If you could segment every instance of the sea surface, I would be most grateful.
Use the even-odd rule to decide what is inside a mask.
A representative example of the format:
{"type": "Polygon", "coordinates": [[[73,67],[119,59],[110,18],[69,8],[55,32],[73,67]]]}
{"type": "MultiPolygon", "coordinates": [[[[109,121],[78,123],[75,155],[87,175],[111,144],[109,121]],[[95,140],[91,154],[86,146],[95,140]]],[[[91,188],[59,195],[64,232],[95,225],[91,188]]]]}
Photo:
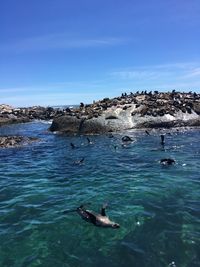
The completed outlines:
{"type": "Polygon", "coordinates": [[[38,137],[39,141],[17,148],[0,149],[0,267],[7,267],[137,267],[200,267],[200,129],[179,129],[160,131],[152,130],[148,136],[144,131],[132,131],[111,135],[99,135],[89,136],[90,144],[85,136],[69,137],[65,135],[52,133],[48,131],[50,124],[37,121],[29,123],[6,126],[0,128],[0,135],[20,135],[38,137]],[[99,228],[82,220],[75,211],[64,215],[63,211],[73,209],[85,203],[91,203],[86,207],[98,212],[104,203],[108,203],[107,214],[112,220],[120,224],[120,229],[99,228]],[[163,158],[173,158],[177,163],[171,166],[161,166],[158,161],[163,158]],[[129,135],[134,140],[131,144],[123,145],[121,139],[123,135],[129,135]],[[165,146],[160,145],[160,133],[165,133],[165,146]],[[72,149],[70,143],[74,144],[77,148],[72,149]],[[84,158],[82,163],[77,162],[84,158]]]}

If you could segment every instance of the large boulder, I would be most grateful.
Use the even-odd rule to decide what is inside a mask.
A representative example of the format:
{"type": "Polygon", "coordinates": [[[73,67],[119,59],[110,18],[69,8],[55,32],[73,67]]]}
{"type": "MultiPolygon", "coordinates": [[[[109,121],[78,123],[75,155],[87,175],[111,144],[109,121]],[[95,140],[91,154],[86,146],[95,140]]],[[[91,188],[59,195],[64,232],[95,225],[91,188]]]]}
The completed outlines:
{"type": "Polygon", "coordinates": [[[107,132],[112,131],[112,128],[105,124],[106,120],[101,118],[102,117],[87,119],[85,117],[81,118],[77,118],[76,116],[62,116],[60,117],[54,118],[54,119],[50,128],[51,131],[59,131],[64,132],[68,134],[92,134],[103,133],[107,132]]]}
{"type": "Polygon", "coordinates": [[[54,119],[51,125],[50,130],[53,131],[62,131],[71,134],[80,132],[79,131],[79,129],[83,120],[84,119],[80,119],[75,116],[71,116],[65,115],[67,116],[63,116],[55,118],[54,119]]]}

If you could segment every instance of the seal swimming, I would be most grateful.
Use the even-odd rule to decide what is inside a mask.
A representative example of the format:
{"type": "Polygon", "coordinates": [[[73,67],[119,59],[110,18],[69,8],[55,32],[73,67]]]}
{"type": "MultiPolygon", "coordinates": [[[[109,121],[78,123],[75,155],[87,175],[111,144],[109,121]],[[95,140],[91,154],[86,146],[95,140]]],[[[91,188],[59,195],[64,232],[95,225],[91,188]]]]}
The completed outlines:
{"type": "Polygon", "coordinates": [[[175,164],[175,160],[174,160],[170,158],[163,158],[165,159],[161,159],[160,162],[162,165],[170,165],[175,164]]]}
{"type": "Polygon", "coordinates": [[[88,144],[93,144],[93,143],[89,138],[88,136],[87,138],[88,144]]]}
{"type": "Polygon", "coordinates": [[[65,211],[64,213],[76,211],[80,216],[82,219],[98,227],[110,228],[117,229],[115,228],[120,228],[120,226],[119,224],[114,222],[110,220],[106,214],[105,210],[107,206],[107,204],[106,204],[102,206],[100,213],[97,213],[91,210],[89,210],[85,209],[84,205],[79,206],[77,209],[69,211],[65,211]]]}
{"type": "Polygon", "coordinates": [[[73,163],[76,165],[80,165],[84,162],[85,158],[83,157],[82,159],[74,161],[73,163]]]}
{"type": "Polygon", "coordinates": [[[160,134],[161,140],[161,145],[164,146],[165,144],[165,138],[163,134],[161,136],[160,134]]]}
{"type": "Polygon", "coordinates": [[[76,148],[76,146],[72,143],[70,143],[70,145],[72,149],[76,148]]]}
{"type": "Polygon", "coordinates": [[[123,136],[122,139],[123,142],[132,142],[133,141],[131,137],[127,136],[123,136]]]}

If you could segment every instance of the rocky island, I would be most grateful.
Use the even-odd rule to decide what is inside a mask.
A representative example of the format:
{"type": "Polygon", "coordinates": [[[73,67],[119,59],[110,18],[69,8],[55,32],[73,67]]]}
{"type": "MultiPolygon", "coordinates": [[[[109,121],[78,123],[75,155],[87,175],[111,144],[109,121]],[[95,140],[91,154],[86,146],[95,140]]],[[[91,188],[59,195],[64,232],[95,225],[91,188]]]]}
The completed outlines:
{"type": "Polygon", "coordinates": [[[186,93],[177,92],[175,90],[165,93],[156,91],[152,92],[143,91],[129,94],[125,93],[118,97],[112,99],[106,98],[89,105],[85,105],[81,103],[79,108],[72,110],[69,109],[66,114],[53,119],[53,122],[50,128],[51,131],[60,131],[69,134],[97,134],[117,131],[138,128],[163,128],[187,126],[200,126],[200,94],[190,92],[186,93]]]}
{"type": "Polygon", "coordinates": [[[149,92],[145,91],[133,93],[123,93],[120,97],[116,97],[111,99],[105,98],[99,101],[94,101],[93,104],[86,104],[81,103],[79,107],[70,109],[70,108],[61,109],[57,108],[36,106],[27,108],[15,108],[4,104],[0,105],[0,126],[7,124],[15,123],[28,122],[36,119],[43,120],[53,120],[49,131],[59,131],[68,134],[97,134],[120,131],[130,129],[153,128],[163,128],[187,126],[200,126],[200,94],[194,93],[192,92],[184,93],[173,90],[172,92],[166,92],[151,91],[149,92]]]}

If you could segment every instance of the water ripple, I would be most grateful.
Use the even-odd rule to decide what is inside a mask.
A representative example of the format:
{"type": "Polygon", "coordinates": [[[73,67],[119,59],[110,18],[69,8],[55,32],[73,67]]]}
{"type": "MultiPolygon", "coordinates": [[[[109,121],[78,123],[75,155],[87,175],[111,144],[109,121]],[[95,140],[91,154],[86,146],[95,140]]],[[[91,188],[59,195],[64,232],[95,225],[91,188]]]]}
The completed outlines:
{"type": "Polygon", "coordinates": [[[174,133],[166,137],[166,145],[164,149],[160,146],[159,132],[154,131],[150,137],[139,131],[132,131],[128,133],[135,141],[123,148],[121,140],[122,134],[116,134],[113,139],[106,136],[89,136],[93,144],[89,145],[85,136],[69,137],[62,135],[54,135],[47,131],[48,125],[41,122],[30,123],[0,127],[0,134],[18,134],[39,137],[42,141],[25,147],[4,150],[0,149],[0,236],[1,240],[0,255],[0,266],[5,267],[54,266],[98,266],[121,267],[125,266],[146,267],[156,266],[161,267],[174,265],[178,266],[197,267],[200,261],[199,255],[200,247],[200,208],[199,197],[200,193],[199,166],[199,129],[174,133]],[[85,202],[92,202],[91,208],[98,211],[103,203],[109,203],[107,214],[122,226],[119,230],[97,228],[85,222],[75,212],[64,216],[63,211],[67,209],[73,209],[85,202]],[[173,166],[162,167],[159,163],[159,159],[169,157],[175,159],[177,163],[173,166]],[[73,162],[85,158],[83,165],[77,165],[73,162]],[[73,150],[70,146],[71,142],[76,144],[77,148],[73,150]]]}

